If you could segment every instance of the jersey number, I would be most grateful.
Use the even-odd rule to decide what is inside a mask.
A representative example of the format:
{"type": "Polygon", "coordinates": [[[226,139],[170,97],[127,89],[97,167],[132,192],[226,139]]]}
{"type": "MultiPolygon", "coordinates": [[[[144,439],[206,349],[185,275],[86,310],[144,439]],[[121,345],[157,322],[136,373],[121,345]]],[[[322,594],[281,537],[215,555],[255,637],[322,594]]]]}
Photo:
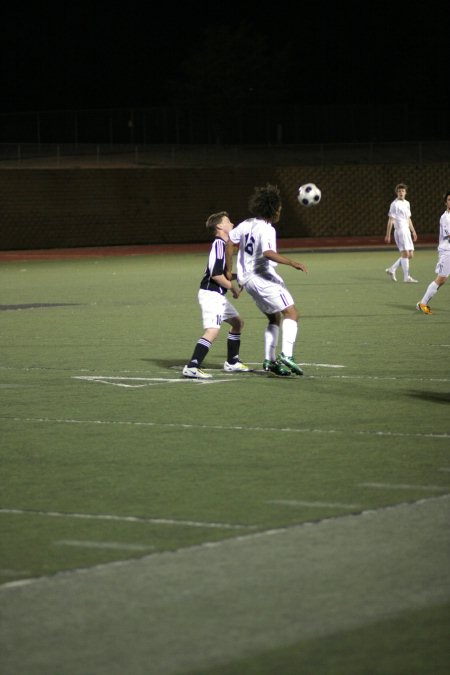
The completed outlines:
{"type": "Polygon", "coordinates": [[[253,255],[255,239],[251,236],[247,234],[246,236],[245,234],[245,244],[244,248],[245,252],[249,254],[249,255],[253,255]]]}

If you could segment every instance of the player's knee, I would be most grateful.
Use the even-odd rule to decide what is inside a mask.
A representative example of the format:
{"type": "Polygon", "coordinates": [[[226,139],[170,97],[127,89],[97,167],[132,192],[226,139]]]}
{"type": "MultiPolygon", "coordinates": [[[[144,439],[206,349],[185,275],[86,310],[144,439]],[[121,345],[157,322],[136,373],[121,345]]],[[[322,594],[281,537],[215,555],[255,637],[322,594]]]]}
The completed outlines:
{"type": "Polygon", "coordinates": [[[298,311],[294,305],[291,306],[286,308],[283,312],[284,319],[285,318],[287,318],[296,321],[298,321],[299,315],[298,311]]]}
{"type": "Polygon", "coordinates": [[[230,321],[231,327],[234,332],[238,333],[242,332],[244,325],[244,320],[239,316],[235,316],[237,317],[233,317],[230,321]]]}

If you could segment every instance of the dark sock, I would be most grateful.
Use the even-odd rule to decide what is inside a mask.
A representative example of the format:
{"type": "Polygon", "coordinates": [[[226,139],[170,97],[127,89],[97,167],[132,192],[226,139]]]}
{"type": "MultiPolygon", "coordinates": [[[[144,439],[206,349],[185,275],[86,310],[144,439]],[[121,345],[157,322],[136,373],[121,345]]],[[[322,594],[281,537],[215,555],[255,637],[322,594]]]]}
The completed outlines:
{"type": "Polygon", "coordinates": [[[197,343],[195,347],[194,352],[188,364],[188,367],[199,367],[205,358],[211,346],[211,342],[203,338],[200,338],[197,343]]]}
{"type": "Polygon", "coordinates": [[[237,362],[239,359],[240,341],[241,337],[240,333],[235,333],[229,332],[227,342],[227,362],[231,364],[237,362]]]}

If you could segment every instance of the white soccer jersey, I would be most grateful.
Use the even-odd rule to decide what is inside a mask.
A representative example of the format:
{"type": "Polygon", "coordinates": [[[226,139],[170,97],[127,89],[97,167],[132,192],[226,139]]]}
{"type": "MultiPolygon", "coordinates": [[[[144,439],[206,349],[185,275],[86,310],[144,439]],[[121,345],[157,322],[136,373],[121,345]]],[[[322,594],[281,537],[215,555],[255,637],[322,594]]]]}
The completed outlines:
{"type": "Polygon", "coordinates": [[[439,241],[438,250],[440,252],[450,252],[450,243],[449,239],[450,235],[450,211],[446,211],[442,215],[440,219],[439,241]]]}
{"type": "Polygon", "coordinates": [[[391,203],[389,211],[388,216],[394,219],[394,226],[395,230],[405,228],[409,229],[409,219],[411,218],[411,214],[410,203],[406,200],[402,200],[397,198],[391,203]]]}
{"type": "Polygon", "coordinates": [[[252,277],[256,275],[260,276],[275,277],[281,280],[275,269],[277,263],[269,260],[263,255],[264,251],[271,250],[276,252],[277,248],[276,241],[276,229],[270,224],[263,220],[255,218],[250,218],[238,224],[229,234],[229,237],[233,243],[239,245],[239,250],[237,258],[237,271],[238,281],[242,286],[252,277]]]}

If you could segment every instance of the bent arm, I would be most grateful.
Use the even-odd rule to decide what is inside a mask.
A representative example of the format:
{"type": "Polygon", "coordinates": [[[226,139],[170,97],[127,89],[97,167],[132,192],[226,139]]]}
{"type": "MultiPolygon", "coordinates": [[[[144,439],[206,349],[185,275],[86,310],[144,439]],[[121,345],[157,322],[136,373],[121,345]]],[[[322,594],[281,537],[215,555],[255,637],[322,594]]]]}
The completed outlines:
{"type": "Polygon", "coordinates": [[[263,252],[264,257],[274,262],[290,266],[295,269],[300,270],[306,273],[308,272],[306,265],[303,264],[292,259],[282,255],[277,252],[270,250],[268,250],[263,252]]]}
{"type": "MultiPolygon", "coordinates": [[[[230,290],[234,298],[238,297],[242,289],[236,289],[235,285],[229,280],[225,274],[216,275],[211,277],[212,280],[219,285],[228,290],[230,290]]],[[[234,276],[236,275],[231,275],[234,276]]]]}

